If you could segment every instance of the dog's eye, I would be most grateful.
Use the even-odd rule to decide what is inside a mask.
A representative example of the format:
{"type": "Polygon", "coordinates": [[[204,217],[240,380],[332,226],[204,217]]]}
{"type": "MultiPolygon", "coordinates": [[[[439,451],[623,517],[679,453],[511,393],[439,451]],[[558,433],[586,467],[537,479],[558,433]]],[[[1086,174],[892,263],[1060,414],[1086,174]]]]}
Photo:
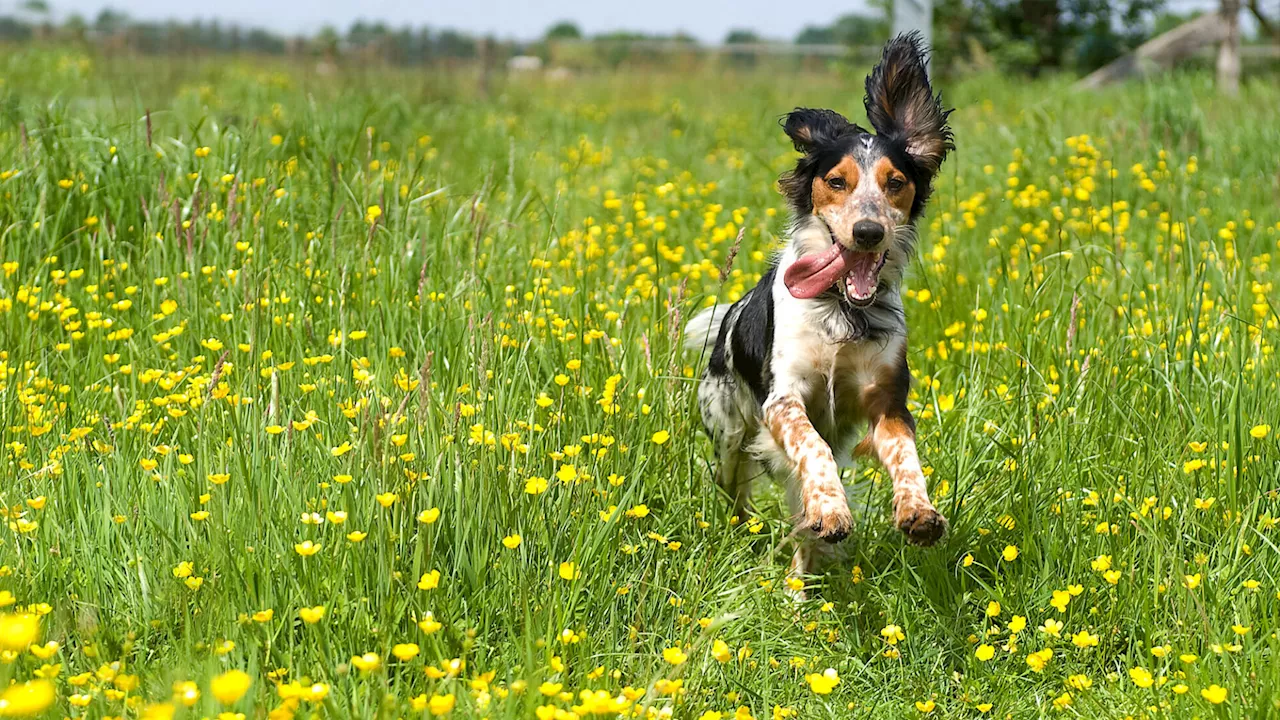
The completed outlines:
{"type": "Polygon", "coordinates": [[[886,188],[888,191],[895,192],[902,189],[906,184],[901,178],[893,177],[886,182],[886,188]]]}
{"type": "Polygon", "coordinates": [[[825,181],[833,190],[843,190],[847,187],[845,180],[839,176],[833,176],[825,179],[825,181]]]}

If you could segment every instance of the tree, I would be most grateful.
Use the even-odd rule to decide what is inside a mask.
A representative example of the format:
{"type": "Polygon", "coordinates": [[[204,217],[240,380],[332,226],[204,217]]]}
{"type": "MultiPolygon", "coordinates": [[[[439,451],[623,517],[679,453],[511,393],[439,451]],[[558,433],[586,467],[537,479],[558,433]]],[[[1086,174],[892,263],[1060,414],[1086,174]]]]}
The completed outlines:
{"type": "MultiPolygon", "coordinates": [[[[753,31],[744,29],[734,29],[729,31],[724,41],[725,46],[756,44],[761,42],[760,36],[753,31]]],[[[757,56],[752,52],[731,50],[729,54],[730,61],[735,65],[742,67],[753,67],[757,61],[757,56]]]]}
{"type": "Polygon", "coordinates": [[[886,15],[875,16],[851,13],[839,17],[830,26],[810,26],[803,29],[795,39],[795,44],[839,44],[849,46],[859,46],[878,45],[887,40],[890,33],[890,24],[886,15]]]}
{"type": "Polygon", "coordinates": [[[582,39],[583,35],[579,27],[571,21],[563,21],[557,23],[549,28],[545,35],[545,39],[549,41],[562,40],[578,40],[582,39]]]}
{"type": "Polygon", "coordinates": [[[1054,69],[1092,70],[1136,47],[1149,37],[1153,18],[1164,4],[1164,0],[940,0],[935,7],[935,67],[945,68],[959,60],[988,57],[1007,70],[1035,74],[1054,69]]]}
{"type": "Polygon", "coordinates": [[[761,42],[760,36],[752,30],[744,29],[731,29],[724,40],[725,45],[742,44],[755,44],[761,42]]]}
{"type": "Polygon", "coordinates": [[[104,35],[112,35],[126,29],[129,23],[128,18],[125,14],[105,7],[97,16],[94,23],[94,28],[97,33],[104,35]]]}

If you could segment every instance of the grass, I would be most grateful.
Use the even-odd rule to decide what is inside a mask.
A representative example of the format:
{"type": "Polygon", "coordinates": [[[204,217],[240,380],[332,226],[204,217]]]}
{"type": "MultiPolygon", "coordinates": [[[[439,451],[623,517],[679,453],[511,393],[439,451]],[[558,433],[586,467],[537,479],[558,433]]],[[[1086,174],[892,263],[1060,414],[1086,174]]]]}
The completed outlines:
{"type": "Polygon", "coordinates": [[[1280,128],[1263,112],[1280,94],[1261,77],[1227,100],[1197,73],[1080,96],[1061,82],[978,77],[944,84],[960,149],[946,162],[906,289],[920,449],[951,534],[935,549],[909,548],[889,526],[886,478],[874,465],[845,471],[859,509],[844,559],[807,581],[809,601],[795,605],[784,593],[789,525],[775,488],[763,492],[753,516],[728,518],[693,402],[698,359],[679,350],[682,322],[707,303],[736,299],[757,280],[787,226],[773,181],[794,159],[775,119],[795,105],[834,107],[859,117],[859,75],[620,76],[496,79],[486,98],[470,76],[355,68],[332,75],[245,60],[146,62],[41,47],[0,54],[0,419],[6,530],[0,530],[0,677],[17,682],[0,711],[83,716],[346,716],[782,718],[787,717],[1268,717],[1280,712],[1277,460],[1276,253],[1280,232],[1274,159],[1280,128]],[[721,269],[740,230],[744,245],[722,282],[721,269]]]}

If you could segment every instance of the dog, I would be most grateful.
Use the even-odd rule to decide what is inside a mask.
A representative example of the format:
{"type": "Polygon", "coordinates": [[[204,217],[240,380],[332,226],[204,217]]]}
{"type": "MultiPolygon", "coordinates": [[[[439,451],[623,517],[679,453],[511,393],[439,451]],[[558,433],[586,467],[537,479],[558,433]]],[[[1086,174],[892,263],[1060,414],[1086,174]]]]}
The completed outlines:
{"type": "Polygon", "coordinates": [[[910,381],[906,351],[906,324],[900,286],[916,240],[916,223],[923,214],[939,169],[955,144],[941,96],[933,93],[927,71],[927,52],[918,33],[890,39],[865,83],[864,106],[874,134],[832,110],[796,108],[780,122],[801,158],[778,182],[793,214],[788,244],[753,289],[727,308],[719,305],[703,310],[686,325],[686,346],[711,353],[697,391],[701,417],[718,455],[716,479],[740,513],[748,504],[750,482],[760,466],[783,483],[800,539],[790,567],[793,577],[810,573],[820,538],[833,544],[847,536],[853,520],[836,461],[836,451],[848,451],[863,423],[868,427],[852,455],[876,457],[892,479],[894,524],[912,544],[931,545],[944,535],[949,524],[931,503],[915,445],[915,423],[907,405],[910,381]]]}

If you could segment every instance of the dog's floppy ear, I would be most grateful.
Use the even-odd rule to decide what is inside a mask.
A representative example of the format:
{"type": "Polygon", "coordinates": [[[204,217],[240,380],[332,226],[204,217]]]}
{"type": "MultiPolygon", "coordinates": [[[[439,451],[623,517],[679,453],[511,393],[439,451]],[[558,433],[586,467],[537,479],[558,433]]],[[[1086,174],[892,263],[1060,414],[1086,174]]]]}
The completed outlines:
{"type": "Polygon", "coordinates": [[[875,130],[891,142],[900,142],[908,154],[920,167],[931,175],[937,172],[948,152],[954,149],[953,136],[947,120],[951,111],[943,108],[941,95],[933,95],[926,68],[927,50],[918,31],[895,36],[884,48],[881,60],[866,79],[866,94],[864,101],[869,121],[875,130]]]}
{"type": "Polygon", "coordinates": [[[830,143],[851,127],[849,121],[842,115],[832,110],[822,109],[796,108],[781,121],[784,131],[793,142],[796,150],[800,152],[809,153],[817,147],[830,143]]]}

